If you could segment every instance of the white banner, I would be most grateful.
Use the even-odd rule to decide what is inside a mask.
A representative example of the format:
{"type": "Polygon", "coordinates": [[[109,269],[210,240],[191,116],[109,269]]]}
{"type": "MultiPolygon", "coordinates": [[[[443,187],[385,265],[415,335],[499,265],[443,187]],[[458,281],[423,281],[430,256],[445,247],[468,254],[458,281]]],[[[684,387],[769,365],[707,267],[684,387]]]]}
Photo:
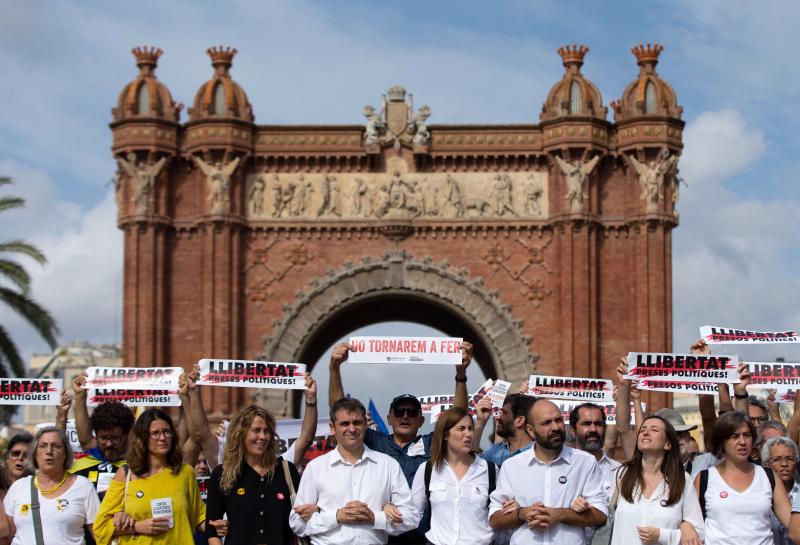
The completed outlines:
{"type": "Polygon", "coordinates": [[[706,325],[700,327],[700,336],[709,344],[770,344],[793,343],[800,343],[800,335],[793,330],[772,332],[764,332],[706,325]]]}
{"type": "Polygon", "coordinates": [[[475,411],[476,405],[493,389],[494,380],[488,378],[481,387],[472,395],[468,399],[468,403],[467,408],[470,415],[475,415],[475,411]]]}
{"type": "Polygon", "coordinates": [[[492,399],[492,411],[494,415],[500,414],[505,399],[511,386],[510,382],[503,381],[498,379],[494,383],[487,395],[492,399]]]}
{"type": "Polygon", "coordinates": [[[183,368],[179,367],[126,368],[110,367],[88,367],[87,372],[87,379],[82,388],[87,389],[154,389],[177,390],[179,378],[184,372],[183,368]]]}
{"type": "Polygon", "coordinates": [[[738,365],[739,361],[738,356],[732,355],[714,355],[630,352],[627,357],[628,373],[624,378],[631,380],[639,380],[639,389],[645,389],[663,391],[685,391],[689,393],[707,393],[716,390],[715,383],[739,383],[738,365]],[[693,388],[685,389],[677,384],[691,384],[694,383],[709,383],[715,387],[711,389],[701,388],[693,388]],[[663,382],[676,382],[676,387],[663,386],[663,382]]]}
{"type": "Polygon", "coordinates": [[[556,376],[530,375],[529,380],[529,388],[527,394],[533,396],[554,399],[600,403],[613,403],[613,384],[611,380],[590,378],[561,377],[556,376]]]}
{"type": "MultiPolygon", "coordinates": [[[[299,436],[302,425],[302,419],[286,419],[276,421],[276,434],[278,437],[278,454],[282,456],[287,460],[294,463],[294,444],[299,436]]],[[[314,439],[312,446],[323,452],[333,436],[330,431],[330,418],[318,419],[314,439]]]]}
{"type": "Polygon", "coordinates": [[[348,361],[355,364],[369,364],[382,363],[423,365],[428,364],[457,365],[461,364],[461,344],[464,340],[460,338],[430,337],[351,337],[349,343],[351,347],[349,352],[348,361]]]}
{"type": "Polygon", "coordinates": [[[418,396],[418,400],[420,401],[422,412],[426,414],[431,413],[434,406],[443,404],[452,406],[455,400],[455,394],[440,394],[438,395],[434,395],[418,396]]]}
{"type": "Polygon", "coordinates": [[[87,392],[88,402],[88,407],[97,407],[99,404],[113,401],[120,402],[130,407],[136,407],[141,406],[145,407],[166,406],[181,406],[181,401],[176,390],[152,389],[129,389],[125,390],[111,389],[92,389],[87,392]]]}
{"type": "Polygon", "coordinates": [[[59,405],[63,381],[62,379],[15,378],[5,378],[0,380],[0,405],[59,405]]]}
{"type": "Polygon", "coordinates": [[[747,364],[751,375],[750,386],[761,389],[793,389],[800,388],[800,363],[776,362],[748,362],[747,364]]]}
{"type": "Polygon", "coordinates": [[[257,388],[296,389],[305,389],[305,379],[306,365],[298,363],[281,363],[257,361],[234,360],[203,359],[199,361],[200,376],[197,384],[202,385],[257,388]]]}
{"type": "Polygon", "coordinates": [[[797,390],[793,390],[781,389],[776,392],[776,402],[784,404],[794,404],[796,399],[797,390]]]}
{"type": "MultiPolygon", "coordinates": [[[[574,408],[587,402],[583,401],[574,401],[552,400],[561,410],[565,424],[569,424],[569,415],[574,408]]],[[[594,403],[602,406],[606,414],[605,425],[616,425],[616,404],[607,405],[598,403],[594,403]]],[[[635,415],[633,406],[633,402],[631,402],[630,417],[630,423],[631,425],[635,424],[635,415]]],[[[646,415],[647,409],[647,404],[642,402],[643,410],[646,415]]]]}

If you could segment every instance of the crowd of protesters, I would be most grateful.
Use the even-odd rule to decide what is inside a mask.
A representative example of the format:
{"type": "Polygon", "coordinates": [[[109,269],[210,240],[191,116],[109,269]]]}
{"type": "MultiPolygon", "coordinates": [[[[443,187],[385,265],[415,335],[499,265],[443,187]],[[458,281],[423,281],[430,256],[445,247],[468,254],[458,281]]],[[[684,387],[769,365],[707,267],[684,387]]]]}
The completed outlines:
{"type": "MultiPolygon", "coordinates": [[[[431,434],[419,434],[425,419],[419,398],[406,393],[392,399],[387,418],[392,433],[376,431],[362,402],[346,396],[340,370],[350,354],[348,344],[334,346],[329,365],[330,430],[336,447],[304,464],[304,455],[315,438],[318,416],[315,380],[305,375],[305,412],[300,433],[286,459],[279,455],[275,416],[254,403],[241,407],[226,426],[212,431],[200,392],[197,367],[181,377],[178,419],[154,407],[135,416],[122,402],[102,403],[89,414],[84,375],[78,376],[62,398],[56,425],[11,437],[0,470],[0,545],[127,544],[291,545],[295,544],[512,545],[733,544],[800,545],[800,481],[797,474],[800,400],[791,419],[784,424],[773,398],[764,403],[746,392],[751,377],[743,364],[731,398],[727,384],[719,384],[717,406],[713,395],[699,395],[705,453],[701,450],[680,414],[670,408],[647,414],[635,381],[627,380],[624,360],[615,372],[616,425],[607,425],[606,407],[588,402],[574,407],[567,418],[553,401],[527,396],[527,384],[507,396],[497,413],[487,395],[469,412],[466,370],[472,359],[472,346],[465,342],[456,371],[454,405],[440,414],[431,434]],[[68,413],[72,408],[81,452],[74,452],[65,432],[68,413]],[[489,448],[480,447],[485,428],[492,428],[489,448]],[[197,478],[208,480],[205,502],[197,478]]],[[[703,340],[691,346],[693,354],[711,353],[703,340]]]]}

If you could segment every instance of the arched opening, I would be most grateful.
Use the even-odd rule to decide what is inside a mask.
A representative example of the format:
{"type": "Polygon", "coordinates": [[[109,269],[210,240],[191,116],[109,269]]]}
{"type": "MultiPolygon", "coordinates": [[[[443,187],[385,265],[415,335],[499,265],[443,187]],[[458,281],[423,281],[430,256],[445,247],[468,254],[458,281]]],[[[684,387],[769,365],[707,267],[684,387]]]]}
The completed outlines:
{"type": "Polygon", "coordinates": [[[645,113],[656,113],[656,91],[655,86],[652,81],[648,81],[645,87],[645,113]]]}
{"type": "Polygon", "coordinates": [[[217,82],[214,88],[213,97],[213,114],[220,115],[225,115],[225,90],[223,85],[221,82],[217,82]]]}
{"type": "Polygon", "coordinates": [[[570,91],[569,112],[570,114],[579,113],[582,111],[582,88],[578,81],[573,80],[570,85],[569,93],[570,91]]]}
{"type": "Polygon", "coordinates": [[[149,89],[146,80],[139,85],[137,92],[137,114],[141,115],[145,115],[149,114],[151,109],[150,104],[150,96],[149,89]]]}

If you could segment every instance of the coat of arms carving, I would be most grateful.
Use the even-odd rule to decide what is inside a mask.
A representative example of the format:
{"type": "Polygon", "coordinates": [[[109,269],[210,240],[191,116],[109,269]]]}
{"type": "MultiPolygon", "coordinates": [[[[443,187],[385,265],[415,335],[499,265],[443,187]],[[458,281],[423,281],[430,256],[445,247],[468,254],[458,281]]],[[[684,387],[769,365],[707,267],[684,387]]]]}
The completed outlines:
{"type": "Polygon", "coordinates": [[[379,112],[371,105],[365,106],[363,112],[367,120],[364,136],[364,143],[368,146],[380,146],[393,145],[396,149],[413,144],[420,146],[427,146],[430,140],[430,134],[426,126],[427,119],[431,116],[431,109],[427,106],[422,106],[415,114],[413,106],[413,96],[400,86],[392,86],[382,98],[381,110],[379,112]]]}

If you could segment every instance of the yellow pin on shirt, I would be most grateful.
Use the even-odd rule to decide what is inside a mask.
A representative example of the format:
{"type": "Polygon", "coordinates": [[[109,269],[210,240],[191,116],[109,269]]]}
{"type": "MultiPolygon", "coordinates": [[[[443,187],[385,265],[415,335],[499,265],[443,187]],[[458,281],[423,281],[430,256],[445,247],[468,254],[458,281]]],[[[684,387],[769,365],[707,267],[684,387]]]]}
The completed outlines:
{"type": "Polygon", "coordinates": [[[89,477],[88,477],[91,482],[97,482],[98,476],[99,475],[98,471],[90,471],[89,473],[89,477]]]}
{"type": "Polygon", "coordinates": [[[244,488],[241,488],[237,489],[237,494],[240,495],[240,496],[245,494],[245,490],[244,488]]]}

